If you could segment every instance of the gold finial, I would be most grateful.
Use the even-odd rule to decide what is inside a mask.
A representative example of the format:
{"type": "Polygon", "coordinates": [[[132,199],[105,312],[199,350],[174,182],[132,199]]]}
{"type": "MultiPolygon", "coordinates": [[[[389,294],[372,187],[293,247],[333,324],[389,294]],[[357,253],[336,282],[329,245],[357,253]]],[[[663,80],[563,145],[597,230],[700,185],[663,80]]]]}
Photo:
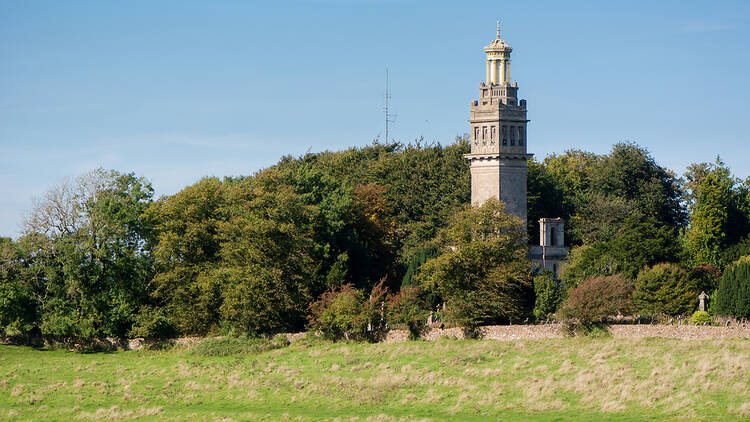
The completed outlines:
{"type": "Polygon", "coordinates": [[[500,37],[500,22],[498,19],[497,24],[497,38],[499,41],[500,37]]]}

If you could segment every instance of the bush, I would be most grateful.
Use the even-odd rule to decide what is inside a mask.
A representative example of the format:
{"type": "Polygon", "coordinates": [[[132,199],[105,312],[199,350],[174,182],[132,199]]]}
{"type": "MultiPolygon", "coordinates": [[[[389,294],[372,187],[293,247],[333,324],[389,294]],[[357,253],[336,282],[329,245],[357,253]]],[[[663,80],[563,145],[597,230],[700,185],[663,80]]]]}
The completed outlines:
{"type": "Polygon", "coordinates": [[[403,287],[399,293],[390,297],[388,301],[387,316],[389,324],[402,324],[406,325],[409,331],[409,339],[416,340],[423,334],[426,329],[426,319],[428,314],[427,305],[420,297],[420,292],[418,287],[403,287]]]}
{"type": "Polygon", "coordinates": [[[197,344],[193,349],[193,354],[206,357],[227,356],[241,354],[255,354],[288,346],[289,342],[285,337],[278,339],[276,338],[272,341],[262,338],[251,338],[247,339],[227,337],[227,338],[204,340],[197,344]]]}
{"type": "Polygon", "coordinates": [[[134,319],[134,324],[129,333],[130,338],[140,337],[152,339],[168,339],[176,336],[176,330],[163,308],[143,307],[134,319]]]}
{"type": "Polygon", "coordinates": [[[750,317],[750,256],[746,256],[727,267],[719,282],[719,286],[717,290],[716,305],[716,311],[718,315],[733,316],[740,318],[745,318],[750,317]]]}
{"type": "Polygon", "coordinates": [[[545,272],[536,276],[533,280],[536,299],[533,313],[537,321],[545,319],[556,312],[559,305],[562,301],[564,293],[561,282],[552,278],[551,273],[545,272]]]}
{"type": "Polygon", "coordinates": [[[637,277],[633,299],[634,306],[638,311],[652,313],[662,313],[672,316],[685,314],[695,310],[700,292],[695,286],[693,273],[675,264],[669,263],[663,263],[641,270],[637,277]]]}
{"type": "Polygon", "coordinates": [[[697,325],[701,325],[705,323],[709,323],[713,320],[712,319],[708,312],[702,311],[698,311],[694,312],[690,319],[690,322],[697,325]]]}
{"type": "Polygon", "coordinates": [[[574,319],[584,325],[590,325],[603,322],[609,317],[621,313],[629,313],[632,309],[633,283],[621,275],[603,277],[595,277],[583,281],[581,285],[570,291],[567,298],[561,308],[560,313],[563,318],[574,319]]]}
{"type": "Polygon", "coordinates": [[[340,287],[336,287],[322,294],[318,300],[310,305],[310,328],[321,332],[324,338],[334,341],[342,339],[357,339],[363,336],[366,331],[367,323],[363,317],[362,312],[364,300],[364,296],[362,291],[354,288],[350,283],[340,287]]]}

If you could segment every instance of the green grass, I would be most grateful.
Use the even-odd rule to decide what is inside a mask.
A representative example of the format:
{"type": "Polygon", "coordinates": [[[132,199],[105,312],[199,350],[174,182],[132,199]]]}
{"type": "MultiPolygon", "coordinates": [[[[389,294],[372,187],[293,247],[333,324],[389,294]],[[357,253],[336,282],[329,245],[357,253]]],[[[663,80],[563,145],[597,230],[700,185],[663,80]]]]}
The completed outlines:
{"type": "Polygon", "coordinates": [[[83,353],[0,345],[0,420],[189,420],[228,421],[232,420],[371,421],[547,421],[568,420],[585,421],[740,420],[750,418],[750,340],[687,341],[659,339],[570,338],[505,342],[441,340],[386,344],[327,343],[319,340],[303,340],[270,348],[252,342],[246,347],[236,342],[171,350],[83,353]]]}

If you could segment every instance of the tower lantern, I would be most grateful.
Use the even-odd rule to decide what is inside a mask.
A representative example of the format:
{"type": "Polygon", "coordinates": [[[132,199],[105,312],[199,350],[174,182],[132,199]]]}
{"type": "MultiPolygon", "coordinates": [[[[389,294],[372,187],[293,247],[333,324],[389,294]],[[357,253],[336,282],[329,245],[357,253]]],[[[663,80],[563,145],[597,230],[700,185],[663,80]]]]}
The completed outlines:
{"type": "Polygon", "coordinates": [[[510,54],[513,50],[505,41],[500,38],[500,20],[497,23],[497,38],[484,48],[486,55],[486,81],[488,85],[501,85],[505,86],[510,84],[510,54]]]}

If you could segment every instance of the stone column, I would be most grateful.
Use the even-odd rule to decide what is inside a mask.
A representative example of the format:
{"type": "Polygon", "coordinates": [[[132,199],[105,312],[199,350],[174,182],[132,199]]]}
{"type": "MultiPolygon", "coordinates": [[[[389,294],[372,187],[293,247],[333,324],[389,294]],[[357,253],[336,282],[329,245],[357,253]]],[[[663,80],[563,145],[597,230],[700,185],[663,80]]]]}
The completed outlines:
{"type": "Polygon", "coordinates": [[[498,83],[498,84],[503,85],[505,80],[505,60],[503,59],[497,62],[500,66],[500,79],[498,83]]]}
{"type": "Polygon", "coordinates": [[[486,62],[486,78],[485,80],[488,85],[490,84],[491,80],[491,72],[490,68],[491,64],[489,59],[487,59],[486,62]]]}
{"type": "Polygon", "coordinates": [[[493,84],[497,83],[497,69],[496,62],[495,60],[491,60],[491,67],[490,65],[491,72],[491,76],[490,80],[493,84]]]}

